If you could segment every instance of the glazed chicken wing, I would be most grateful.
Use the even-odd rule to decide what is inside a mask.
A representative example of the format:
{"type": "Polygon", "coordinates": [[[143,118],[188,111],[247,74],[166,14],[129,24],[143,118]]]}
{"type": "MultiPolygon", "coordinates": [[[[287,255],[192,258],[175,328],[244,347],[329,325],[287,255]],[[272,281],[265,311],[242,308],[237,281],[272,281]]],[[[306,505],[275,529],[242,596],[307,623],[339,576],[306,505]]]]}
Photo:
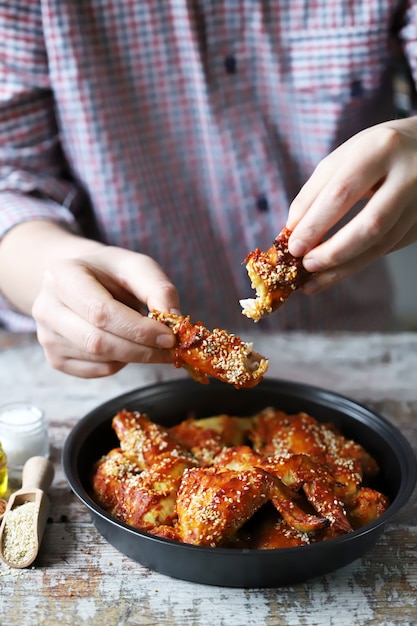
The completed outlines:
{"type": "Polygon", "coordinates": [[[202,545],[214,547],[225,543],[234,536],[238,529],[264,504],[269,500],[269,487],[265,478],[265,472],[254,468],[244,472],[228,471],[220,472],[213,468],[198,468],[185,473],[177,496],[177,508],[178,518],[177,529],[183,542],[198,545],[202,545]]]}
{"type": "Polygon", "coordinates": [[[92,486],[97,502],[106,510],[117,516],[116,512],[120,502],[124,500],[124,496],[126,481],[130,479],[134,480],[141,474],[142,470],[136,463],[126,457],[120,448],[116,448],[111,450],[108,454],[104,456],[95,464],[92,476],[92,486]]]}
{"type": "Polygon", "coordinates": [[[284,228],[275,239],[272,246],[264,252],[257,248],[249,254],[245,260],[248,274],[251,281],[251,285],[256,291],[256,298],[244,299],[240,301],[242,308],[242,313],[256,322],[269,315],[280,307],[296,289],[302,286],[310,275],[303,267],[302,258],[292,256],[288,249],[288,240],[291,233],[290,229],[284,228]]]}
{"type": "Polygon", "coordinates": [[[249,436],[256,451],[266,456],[279,456],[285,454],[306,454],[313,460],[321,465],[325,464],[337,483],[336,494],[340,497],[345,497],[356,492],[358,485],[365,479],[370,479],[378,474],[379,468],[374,458],[359,444],[341,435],[333,425],[320,422],[308,414],[303,412],[291,415],[268,406],[254,417],[252,430],[249,436]]]}
{"type": "MultiPolygon", "coordinates": [[[[215,462],[216,466],[237,471],[256,467],[261,468],[278,479],[290,490],[286,494],[292,494],[291,501],[295,501],[295,494],[303,497],[298,500],[298,505],[305,498],[322,519],[326,520],[328,525],[334,526],[344,532],[350,532],[352,528],[347,518],[343,502],[336,496],[335,481],[325,468],[317,464],[305,454],[287,454],[283,456],[266,457],[256,452],[247,446],[237,446],[232,448],[224,449],[221,454],[216,457],[215,462]]],[[[291,519],[291,525],[301,531],[307,531],[307,524],[301,525],[291,519]]],[[[290,521],[283,511],[277,506],[285,520],[290,521]]],[[[313,530],[310,526],[308,530],[313,530]]]]}
{"type": "Polygon", "coordinates": [[[206,385],[210,376],[233,385],[237,388],[246,388],[253,387],[260,382],[268,368],[268,360],[254,351],[251,343],[246,343],[239,337],[220,329],[209,330],[200,322],[193,324],[188,316],[177,315],[153,310],[148,314],[152,318],[165,324],[171,328],[177,340],[174,350],[174,366],[185,368],[195,380],[206,385]]]}
{"type": "Polygon", "coordinates": [[[290,493],[277,478],[258,467],[250,467],[246,469],[234,470],[211,467],[191,469],[185,472],[177,496],[177,508],[178,520],[176,528],[183,542],[214,547],[222,545],[234,539],[238,530],[264,505],[271,502],[288,523],[303,532],[315,530],[326,525],[327,521],[306,513],[298,507],[290,493]]]}
{"type": "Polygon", "coordinates": [[[270,514],[260,521],[259,525],[250,533],[248,538],[243,536],[242,542],[249,542],[250,548],[255,549],[275,549],[308,545],[314,542],[308,533],[299,531],[287,523],[282,517],[270,514]]]}
{"type": "Polygon", "coordinates": [[[169,433],[178,443],[191,452],[201,465],[207,466],[212,464],[215,457],[221,452],[224,447],[229,447],[243,444],[251,427],[252,421],[250,418],[239,418],[223,414],[221,415],[198,419],[190,417],[169,429],[169,433]]]}
{"type": "Polygon", "coordinates": [[[176,516],[176,498],[182,475],[186,468],[192,467],[191,461],[186,459],[173,456],[168,453],[159,457],[152,467],[143,471],[123,454],[120,449],[112,451],[99,462],[93,475],[92,483],[97,502],[106,510],[119,519],[135,528],[148,531],[161,525],[172,525],[176,516]]]}
{"type": "Polygon", "coordinates": [[[131,460],[143,470],[152,467],[161,455],[169,453],[174,456],[189,459],[191,458],[187,450],[182,446],[171,436],[166,428],[151,421],[146,414],[135,411],[120,410],[114,417],[112,421],[112,425],[120,442],[120,446],[123,451],[126,458],[131,460]]]}
{"type": "Polygon", "coordinates": [[[371,523],[381,516],[389,506],[389,500],[385,495],[374,489],[367,487],[361,487],[357,492],[347,503],[347,510],[350,521],[353,528],[357,529],[371,523]]]}
{"type": "Polygon", "coordinates": [[[165,428],[150,421],[146,414],[134,411],[121,410],[111,421],[120,442],[120,447],[112,450],[98,462],[93,473],[92,482],[94,492],[99,503],[119,519],[139,529],[148,530],[156,526],[173,523],[176,513],[176,496],[184,470],[197,464],[196,460],[170,436],[165,428]]]}

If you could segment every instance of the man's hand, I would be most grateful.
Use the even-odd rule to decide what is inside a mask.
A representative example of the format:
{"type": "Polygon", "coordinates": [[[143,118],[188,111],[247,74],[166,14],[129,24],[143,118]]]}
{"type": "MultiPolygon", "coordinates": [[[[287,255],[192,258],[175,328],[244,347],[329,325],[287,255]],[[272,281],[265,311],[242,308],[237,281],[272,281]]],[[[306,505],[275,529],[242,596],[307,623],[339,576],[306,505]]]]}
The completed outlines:
{"type": "Polygon", "coordinates": [[[168,362],[172,360],[168,351],[160,348],[171,348],[174,344],[174,337],[163,325],[147,317],[143,304],[152,302],[151,306],[170,310],[179,303],[173,286],[155,262],[148,257],[121,249],[104,247],[100,254],[84,259],[65,259],[46,271],[40,292],[35,300],[32,311],[37,324],[39,340],[44,349],[49,362],[53,367],[66,373],[84,377],[97,377],[112,374],[130,362],[168,362]]]}
{"type": "Polygon", "coordinates": [[[307,293],[317,293],[363,268],[380,256],[401,248],[417,240],[417,117],[380,124],[361,132],[340,146],[320,163],[291,205],[287,225],[293,232],[289,242],[289,250],[295,256],[304,256],[303,265],[308,271],[318,273],[301,288],[307,293]],[[361,200],[365,202],[360,212],[326,240],[324,239],[329,230],[345,217],[355,204],[361,200]]]}
{"type": "Polygon", "coordinates": [[[175,341],[172,331],[163,324],[147,317],[147,308],[155,308],[165,311],[179,312],[179,301],[176,289],[156,262],[148,256],[86,240],[68,233],[55,224],[40,221],[17,226],[6,236],[0,246],[0,262],[7,259],[9,272],[0,272],[0,282],[3,293],[23,312],[32,313],[37,325],[38,338],[48,361],[53,367],[68,374],[83,377],[100,377],[113,374],[131,362],[172,362],[170,350],[175,341]],[[23,255],[12,252],[17,250],[25,251],[23,255]]]}

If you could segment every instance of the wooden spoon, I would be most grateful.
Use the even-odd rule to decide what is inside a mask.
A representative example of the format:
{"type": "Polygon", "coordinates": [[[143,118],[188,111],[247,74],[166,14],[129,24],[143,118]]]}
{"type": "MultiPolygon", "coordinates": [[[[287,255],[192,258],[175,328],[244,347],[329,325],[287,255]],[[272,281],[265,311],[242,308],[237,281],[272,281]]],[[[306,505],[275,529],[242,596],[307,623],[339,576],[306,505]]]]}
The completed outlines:
{"type": "Polygon", "coordinates": [[[24,568],[29,566],[35,559],[38,553],[45,528],[49,509],[49,500],[44,491],[51,485],[54,475],[54,469],[52,463],[44,457],[38,456],[29,458],[23,467],[22,478],[22,487],[10,496],[0,527],[0,557],[8,566],[16,568],[24,568]],[[17,508],[27,503],[34,503],[36,506],[34,514],[29,514],[27,519],[23,518],[18,523],[15,518],[22,510],[16,513],[17,508]],[[11,545],[16,548],[11,556],[11,545]]]}

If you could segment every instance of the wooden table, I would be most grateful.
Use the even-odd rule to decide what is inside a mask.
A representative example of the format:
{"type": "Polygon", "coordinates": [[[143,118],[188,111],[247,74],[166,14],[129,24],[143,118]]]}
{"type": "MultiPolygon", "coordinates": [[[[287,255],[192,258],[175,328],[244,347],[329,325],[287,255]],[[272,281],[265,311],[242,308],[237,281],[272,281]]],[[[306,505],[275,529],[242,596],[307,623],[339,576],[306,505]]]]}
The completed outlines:
{"type": "MultiPolygon", "coordinates": [[[[118,552],[103,539],[92,524],[87,510],[70,491],[60,467],[60,458],[64,439],[77,420],[103,401],[154,381],[183,376],[183,372],[168,366],[131,365],[113,377],[97,380],[76,379],[52,370],[46,363],[42,351],[33,336],[12,335],[0,331],[0,381],[1,401],[28,400],[42,407],[48,416],[52,458],[57,475],[49,491],[51,502],[51,522],[47,525],[40,553],[33,567],[26,570],[9,569],[0,564],[0,623],[8,626],[67,625],[121,626],[154,625],[209,626],[315,625],[356,626],[360,624],[380,626],[417,624],[417,510],[416,493],[386,530],[376,545],[362,558],[330,575],[287,588],[252,590],[212,587],[175,580],[148,570],[118,552]]],[[[315,335],[293,334],[254,337],[257,349],[270,357],[270,376],[308,383],[336,391],[363,403],[382,414],[400,428],[417,452],[417,333],[387,335],[315,335]]]]}

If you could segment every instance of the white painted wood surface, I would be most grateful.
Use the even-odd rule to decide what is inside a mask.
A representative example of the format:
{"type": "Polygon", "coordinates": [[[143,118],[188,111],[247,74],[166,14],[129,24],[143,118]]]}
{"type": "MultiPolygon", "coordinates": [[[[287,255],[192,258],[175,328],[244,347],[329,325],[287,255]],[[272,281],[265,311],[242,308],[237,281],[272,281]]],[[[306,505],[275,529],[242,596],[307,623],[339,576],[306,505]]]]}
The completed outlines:
{"type": "MultiPolygon", "coordinates": [[[[417,507],[416,494],[387,529],[374,548],[362,558],[330,575],[287,588],[258,590],[232,589],[200,585],[173,579],[148,570],[118,552],[103,539],[92,524],[87,510],[71,493],[60,467],[62,444],[71,427],[87,412],[108,399],[152,382],[182,376],[183,372],[168,366],[129,366],[111,378],[92,380],[71,378],[53,370],[46,364],[43,354],[33,337],[13,336],[0,332],[0,401],[28,400],[42,407],[46,412],[52,446],[51,457],[57,475],[50,490],[51,511],[40,553],[33,567],[26,570],[11,570],[0,564],[0,623],[10,626],[64,625],[125,626],[196,626],[305,625],[366,626],[417,625],[417,507]]],[[[255,348],[270,358],[270,376],[308,383],[336,391],[368,405],[383,414],[399,427],[417,452],[417,334],[373,335],[305,335],[297,333],[277,336],[254,335],[255,348]]]]}

